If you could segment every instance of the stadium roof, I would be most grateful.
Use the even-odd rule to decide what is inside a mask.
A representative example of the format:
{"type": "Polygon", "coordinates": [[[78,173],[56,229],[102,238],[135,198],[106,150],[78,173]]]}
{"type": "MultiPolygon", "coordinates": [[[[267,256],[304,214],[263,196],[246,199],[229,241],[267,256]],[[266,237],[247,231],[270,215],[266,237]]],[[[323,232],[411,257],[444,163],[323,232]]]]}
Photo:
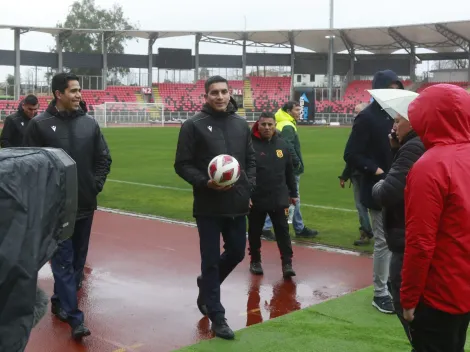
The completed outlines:
{"type": "Polygon", "coordinates": [[[238,44],[245,38],[248,42],[270,46],[290,47],[290,37],[293,36],[296,46],[322,53],[328,52],[329,43],[327,37],[332,35],[336,36],[335,45],[335,52],[347,51],[352,46],[356,50],[365,50],[377,54],[388,54],[401,49],[408,49],[412,44],[417,48],[424,48],[440,52],[453,52],[461,49],[468,52],[470,44],[470,21],[460,21],[458,22],[420,24],[390,27],[329,29],[281,30],[216,31],[184,31],[152,30],[126,30],[120,31],[92,29],[72,29],[0,25],[0,29],[20,29],[25,32],[32,31],[46,33],[56,36],[62,33],[96,33],[101,32],[147,39],[156,37],[161,38],[167,38],[201,34],[203,41],[208,42],[230,44],[238,44]]]}

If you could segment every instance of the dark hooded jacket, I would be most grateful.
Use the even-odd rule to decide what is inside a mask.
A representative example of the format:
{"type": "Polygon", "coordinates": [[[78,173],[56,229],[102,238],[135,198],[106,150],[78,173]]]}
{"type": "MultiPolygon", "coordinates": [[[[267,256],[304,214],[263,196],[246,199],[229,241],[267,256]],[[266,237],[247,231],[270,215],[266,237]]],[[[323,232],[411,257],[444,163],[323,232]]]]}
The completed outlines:
{"type": "Polygon", "coordinates": [[[193,216],[223,216],[230,217],[247,215],[249,211],[249,201],[256,182],[256,159],[252,144],[251,133],[249,126],[245,119],[236,114],[237,108],[236,102],[232,98],[225,112],[216,112],[207,104],[203,105],[201,112],[186,120],[181,127],[178,140],[174,167],[176,172],[180,177],[193,186],[194,201],[193,206],[193,216]],[[211,160],[221,154],[227,154],[232,156],[239,162],[241,169],[241,176],[231,189],[224,191],[219,191],[208,188],[207,184],[209,180],[208,167],[211,160]]]}
{"type": "MultiPolygon", "coordinates": [[[[350,167],[362,173],[360,189],[360,196],[361,202],[367,209],[381,210],[380,206],[372,197],[372,188],[375,183],[384,178],[390,168],[393,157],[388,136],[393,126],[393,119],[385,112],[375,100],[364,109],[355,118],[351,133],[347,142],[344,153],[344,159],[350,167]],[[379,167],[383,170],[384,174],[376,176],[375,173],[379,167]]],[[[403,86],[398,77],[394,72],[389,70],[385,70],[376,73],[373,80],[372,89],[384,89],[389,87],[393,83],[397,83],[403,90],[403,86]]]]}
{"type": "Polygon", "coordinates": [[[97,122],[80,108],[72,113],[58,112],[53,99],[45,112],[32,119],[25,133],[24,145],[31,147],[44,147],[61,148],[77,163],[78,191],[78,218],[87,217],[97,208],[97,196],[102,190],[111,166],[112,160],[108,146],[97,122]]]}
{"type": "Polygon", "coordinates": [[[24,113],[23,106],[22,108],[23,101],[21,101],[18,106],[17,112],[6,117],[4,123],[2,131],[0,137],[0,146],[3,148],[17,147],[21,147],[23,143],[24,133],[28,124],[30,120],[24,113]]]}
{"type": "Polygon", "coordinates": [[[281,209],[289,207],[289,197],[294,198],[298,198],[296,183],[290,150],[286,142],[275,133],[270,140],[265,140],[261,138],[258,128],[258,121],[252,126],[252,140],[256,155],[256,177],[257,185],[251,198],[254,208],[263,211],[268,211],[281,209]]]}
{"type": "Polygon", "coordinates": [[[373,188],[373,196],[376,202],[383,207],[383,224],[384,232],[388,247],[392,252],[399,253],[404,253],[405,243],[405,213],[404,194],[406,183],[406,178],[410,170],[416,161],[422,156],[425,151],[424,145],[414,131],[411,131],[403,140],[400,147],[396,152],[391,168],[384,180],[379,181],[373,188]]]}

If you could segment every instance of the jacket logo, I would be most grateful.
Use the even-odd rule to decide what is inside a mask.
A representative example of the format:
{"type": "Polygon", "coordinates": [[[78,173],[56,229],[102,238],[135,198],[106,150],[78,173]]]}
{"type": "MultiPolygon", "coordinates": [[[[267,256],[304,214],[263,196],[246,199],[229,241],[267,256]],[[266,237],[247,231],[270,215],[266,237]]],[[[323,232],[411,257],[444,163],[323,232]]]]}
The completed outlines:
{"type": "Polygon", "coordinates": [[[283,157],[283,153],[282,150],[278,149],[277,151],[276,149],[276,154],[278,158],[282,158],[283,157]]]}
{"type": "Polygon", "coordinates": [[[212,126],[209,126],[207,127],[210,132],[212,132],[212,126]]]}
{"type": "Polygon", "coordinates": [[[51,126],[51,128],[55,133],[56,129],[56,126],[51,126]]]}
{"type": "Polygon", "coordinates": [[[24,122],[21,122],[21,125],[24,126],[24,122]]]}

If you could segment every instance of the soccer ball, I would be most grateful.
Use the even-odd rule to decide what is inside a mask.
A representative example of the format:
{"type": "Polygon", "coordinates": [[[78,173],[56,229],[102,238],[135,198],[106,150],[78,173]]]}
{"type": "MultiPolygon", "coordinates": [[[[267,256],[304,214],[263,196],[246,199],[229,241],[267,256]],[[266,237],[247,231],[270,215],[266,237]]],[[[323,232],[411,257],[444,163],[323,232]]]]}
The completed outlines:
{"type": "Polygon", "coordinates": [[[240,166],[237,160],[233,157],[226,154],[222,154],[217,156],[212,159],[208,166],[208,174],[211,180],[213,180],[217,185],[222,186],[228,186],[234,184],[239,179],[241,172],[240,166]]]}

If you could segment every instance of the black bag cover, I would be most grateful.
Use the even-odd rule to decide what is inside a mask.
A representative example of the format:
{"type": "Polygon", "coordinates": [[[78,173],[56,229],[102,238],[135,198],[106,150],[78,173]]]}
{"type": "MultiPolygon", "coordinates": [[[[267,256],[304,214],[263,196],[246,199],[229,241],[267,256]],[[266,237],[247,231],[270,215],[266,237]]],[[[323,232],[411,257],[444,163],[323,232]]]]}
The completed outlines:
{"type": "Polygon", "coordinates": [[[59,242],[72,237],[77,209],[77,174],[75,161],[61,149],[37,148],[7,148],[0,150],[0,352],[13,352],[24,351],[33,325],[38,272],[43,265],[51,258],[59,242]]]}

